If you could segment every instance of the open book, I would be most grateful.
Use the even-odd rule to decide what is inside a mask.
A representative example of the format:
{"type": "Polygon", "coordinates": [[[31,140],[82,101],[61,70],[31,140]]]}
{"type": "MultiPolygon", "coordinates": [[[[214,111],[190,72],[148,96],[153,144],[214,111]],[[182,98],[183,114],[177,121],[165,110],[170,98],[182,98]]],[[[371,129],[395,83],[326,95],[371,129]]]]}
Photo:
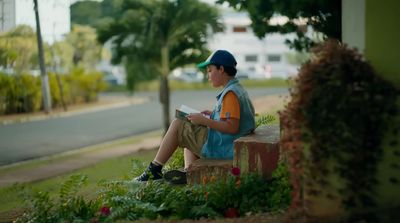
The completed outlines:
{"type": "Polygon", "coordinates": [[[200,113],[200,111],[196,110],[185,105],[181,105],[178,109],[176,109],[175,117],[183,120],[188,121],[187,117],[186,116],[192,113],[200,113]]]}

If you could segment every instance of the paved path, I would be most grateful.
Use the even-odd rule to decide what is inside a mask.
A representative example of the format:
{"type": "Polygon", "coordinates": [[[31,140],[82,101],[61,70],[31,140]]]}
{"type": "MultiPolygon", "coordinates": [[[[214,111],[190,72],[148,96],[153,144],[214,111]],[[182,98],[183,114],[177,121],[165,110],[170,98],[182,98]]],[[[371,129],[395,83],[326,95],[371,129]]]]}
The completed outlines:
{"type": "MultiPolygon", "coordinates": [[[[0,168],[0,187],[9,186],[15,183],[22,183],[38,181],[74,171],[97,163],[108,159],[131,154],[143,149],[145,150],[157,148],[161,140],[161,136],[154,136],[150,137],[142,137],[142,140],[133,145],[110,145],[106,148],[92,151],[76,151],[71,153],[67,153],[65,157],[56,162],[49,162],[45,165],[38,165],[33,168],[12,168],[19,165],[23,166],[24,163],[4,167],[0,168]]],[[[273,95],[255,99],[253,102],[257,113],[274,112],[283,107],[283,100],[282,96],[273,95]]],[[[43,159],[53,159],[51,157],[43,159]]]]}

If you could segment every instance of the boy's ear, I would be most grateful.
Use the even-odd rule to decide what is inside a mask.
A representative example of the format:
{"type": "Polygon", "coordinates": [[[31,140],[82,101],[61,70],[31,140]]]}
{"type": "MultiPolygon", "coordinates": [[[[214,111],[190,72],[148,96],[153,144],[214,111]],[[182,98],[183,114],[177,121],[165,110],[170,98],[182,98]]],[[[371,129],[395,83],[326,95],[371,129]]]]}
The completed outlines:
{"type": "Polygon", "coordinates": [[[220,71],[221,69],[222,75],[225,71],[224,66],[221,65],[219,69],[220,71]]]}

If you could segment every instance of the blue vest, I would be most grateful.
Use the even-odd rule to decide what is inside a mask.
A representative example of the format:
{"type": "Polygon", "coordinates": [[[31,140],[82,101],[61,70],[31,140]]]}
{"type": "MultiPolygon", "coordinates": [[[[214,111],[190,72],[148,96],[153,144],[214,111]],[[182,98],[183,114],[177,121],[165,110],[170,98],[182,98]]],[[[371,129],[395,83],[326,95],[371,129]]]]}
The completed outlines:
{"type": "Polygon", "coordinates": [[[217,96],[217,102],[212,112],[211,119],[215,120],[220,121],[220,115],[222,104],[223,99],[226,93],[232,91],[237,97],[239,101],[240,105],[240,116],[239,129],[236,134],[229,134],[220,132],[210,128],[208,128],[208,136],[206,141],[202,148],[202,156],[206,158],[227,159],[233,159],[233,144],[234,140],[244,135],[249,134],[255,130],[254,108],[249,97],[247,93],[236,78],[230,80],[221,92],[217,96]]]}

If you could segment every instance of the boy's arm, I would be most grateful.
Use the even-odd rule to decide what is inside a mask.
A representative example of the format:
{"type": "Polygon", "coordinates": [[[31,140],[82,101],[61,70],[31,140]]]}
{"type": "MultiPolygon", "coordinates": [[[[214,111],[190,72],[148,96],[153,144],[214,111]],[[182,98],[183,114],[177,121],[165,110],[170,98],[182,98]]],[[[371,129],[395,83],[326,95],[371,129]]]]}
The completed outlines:
{"type": "Polygon", "coordinates": [[[204,125],[208,127],[216,130],[223,133],[233,134],[237,133],[239,129],[240,111],[240,104],[236,95],[230,90],[224,97],[223,99],[220,118],[220,122],[212,119],[204,118],[204,111],[202,112],[203,114],[199,113],[195,114],[191,114],[188,118],[192,123],[204,125]]]}
{"type": "Polygon", "coordinates": [[[214,120],[204,117],[204,115],[200,113],[193,113],[187,116],[187,117],[192,123],[197,124],[203,125],[221,132],[230,134],[234,134],[238,132],[239,128],[239,120],[234,118],[222,119],[219,121],[214,120]]]}
{"type": "Polygon", "coordinates": [[[221,119],[221,121],[211,120],[213,119],[208,119],[206,126],[207,126],[218,131],[223,132],[221,133],[235,134],[238,132],[239,128],[239,120],[234,118],[231,118],[227,119],[221,119]]]}

